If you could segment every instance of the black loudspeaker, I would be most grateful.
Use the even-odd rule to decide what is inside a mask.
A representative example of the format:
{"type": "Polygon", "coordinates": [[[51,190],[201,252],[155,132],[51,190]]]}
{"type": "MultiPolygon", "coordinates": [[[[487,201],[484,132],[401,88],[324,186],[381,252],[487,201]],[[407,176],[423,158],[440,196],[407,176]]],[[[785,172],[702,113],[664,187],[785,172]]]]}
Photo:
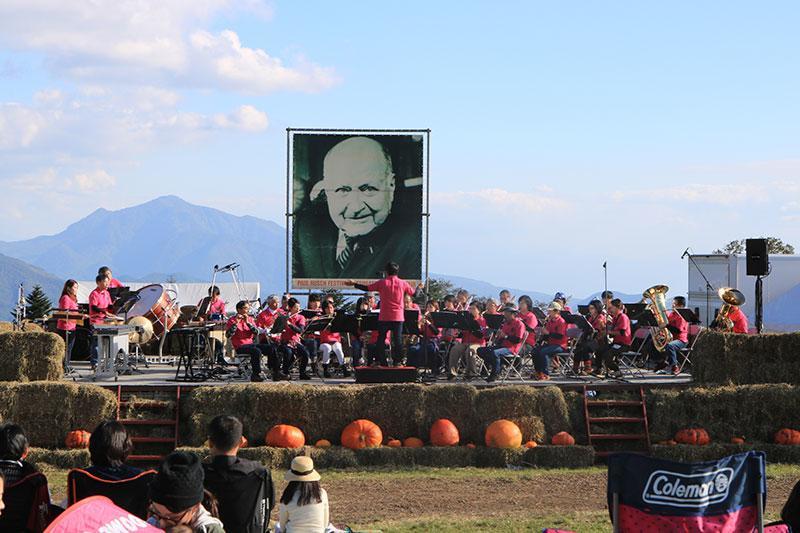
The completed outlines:
{"type": "Polygon", "coordinates": [[[355,367],[354,370],[356,383],[403,383],[416,382],[418,377],[418,370],[414,367],[355,367]]]}
{"type": "Polygon", "coordinates": [[[769,260],[767,250],[767,243],[766,239],[746,239],[746,274],[749,276],[759,276],[768,274],[769,260]]]}

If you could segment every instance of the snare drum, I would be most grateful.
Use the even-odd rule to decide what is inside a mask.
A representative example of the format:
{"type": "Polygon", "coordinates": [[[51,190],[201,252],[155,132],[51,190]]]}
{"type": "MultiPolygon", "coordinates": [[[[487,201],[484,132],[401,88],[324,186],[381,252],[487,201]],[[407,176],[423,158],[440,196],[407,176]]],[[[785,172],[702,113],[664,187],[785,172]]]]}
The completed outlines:
{"type": "Polygon", "coordinates": [[[138,301],[131,307],[127,315],[129,319],[133,317],[140,316],[147,318],[152,322],[154,334],[160,338],[165,332],[165,324],[169,330],[176,324],[180,315],[180,312],[173,300],[161,284],[152,284],[141,288],[137,292],[138,301]]]}

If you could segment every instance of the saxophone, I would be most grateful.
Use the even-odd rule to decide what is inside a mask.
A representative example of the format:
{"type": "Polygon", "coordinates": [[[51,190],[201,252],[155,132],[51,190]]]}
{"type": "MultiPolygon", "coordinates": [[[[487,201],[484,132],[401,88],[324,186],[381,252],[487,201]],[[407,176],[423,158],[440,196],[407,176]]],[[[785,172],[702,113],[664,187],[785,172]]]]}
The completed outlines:
{"type": "Polygon", "coordinates": [[[654,316],[659,327],[654,329],[652,335],[654,347],[659,351],[663,351],[667,345],[673,338],[671,332],[665,328],[669,322],[667,313],[666,300],[665,296],[669,289],[666,285],[657,285],[647,289],[643,294],[643,300],[651,300],[648,304],[648,308],[654,316]]]}

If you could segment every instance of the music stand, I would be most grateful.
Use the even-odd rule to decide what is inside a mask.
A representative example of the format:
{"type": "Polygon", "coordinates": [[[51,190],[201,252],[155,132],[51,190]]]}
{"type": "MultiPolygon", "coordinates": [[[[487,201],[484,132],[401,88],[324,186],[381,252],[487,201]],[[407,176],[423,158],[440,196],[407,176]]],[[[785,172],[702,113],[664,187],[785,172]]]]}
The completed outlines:
{"type": "Polygon", "coordinates": [[[287,315],[282,314],[278,314],[275,319],[272,326],[269,331],[270,334],[275,334],[275,335],[283,333],[284,330],[288,321],[287,315]]]}
{"type": "Polygon", "coordinates": [[[359,323],[359,319],[357,315],[349,313],[340,310],[337,311],[329,327],[330,331],[335,333],[356,334],[359,332],[358,323],[359,323]]]}
{"type": "Polygon", "coordinates": [[[504,315],[500,314],[487,314],[482,315],[485,320],[487,324],[487,329],[494,330],[498,330],[501,328],[504,321],[504,315]]]}
{"type": "Polygon", "coordinates": [[[305,309],[300,311],[300,314],[308,320],[312,320],[321,316],[321,310],[311,310],[305,309]]]}
{"type": "Polygon", "coordinates": [[[626,314],[630,317],[637,317],[643,313],[648,309],[648,304],[642,303],[630,303],[632,304],[625,303],[624,306],[626,314]]]}
{"type": "Polygon", "coordinates": [[[331,324],[335,317],[323,317],[319,316],[314,319],[310,320],[306,325],[303,332],[303,335],[310,333],[318,333],[327,328],[331,324]]]}
{"type": "Polygon", "coordinates": [[[536,316],[537,320],[540,324],[544,323],[547,319],[546,315],[542,309],[538,307],[532,307],[531,312],[536,316]]]}
{"type": "Polygon", "coordinates": [[[674,310],[690,324],[696,324],[700,323],[700,320],[696,313],[692,310],[687,308],[679,308],[674,310]]]}
{"type": "Polygon", "coordinates": [[[404,310],[404,318],[403,335],[420,335],[422,334],[419,328],[420,311],[412,309],[410,310],[406,309],[408,310],[404,310]]]}
{"type": "Polygon", "coordinates": [[[214,356],[210,342],[210,336],[211,326],[198,326],[194,327],[176,328],[169,332],[177,337],[181,353],[177,361],[175,377],[175,381],[199,382],[213,379],[215,375],[213,370],[208,363],[208,357],[203,357],[203,349],[201,345],[201,338],[205,338],[205,350],[211,353],[212,361],[214,356]],[[200,368],[194,368],[193,359],[204,362],[200,368]],[[179,376],[182,362],[184,367],[184,376],[179,376]]]}
{"type": "Polygon", "coordinates": [[[570,314],[570,316],[566,319],[567,323],[572,324],[580,328],[584,335],[590,335],[596,331],[593,327],[583,315],[577,314],[570,314]]]}
{"type": "Polygon", "coordinates": [[[589,306],[588,304],[586,305],[579,305],[577,306],[579,314],[584,315],[588,315],[589,313],[589,306]]]}
{"type": "Polygon", "coordinates": [[[441,312],[435,312],[431,313],[431,321],[437,328],[444,329],[461,329],[459,326],[461,322],[460,317],[458,312],[450,311],[445,311],[441,312]]]}
{"type": "Polygon", "coordinates": [[[360,316],[360,329],[362,332],[367,331],[376,331],[378,328],[378,318],[379,314],[371,312],[361,315],[360,316]]]}

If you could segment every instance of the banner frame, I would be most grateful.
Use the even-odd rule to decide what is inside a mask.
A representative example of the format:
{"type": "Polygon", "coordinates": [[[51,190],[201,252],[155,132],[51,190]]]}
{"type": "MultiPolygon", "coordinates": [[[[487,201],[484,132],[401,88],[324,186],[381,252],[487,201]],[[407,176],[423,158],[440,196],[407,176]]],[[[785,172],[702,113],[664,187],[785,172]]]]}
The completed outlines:
{"type": "MultiPolygon", "coordinates": [[[[423,227],[422,244],[423,280],[426,292],[429,284],[429,231],[430,209],[430,144],[431,128],[415,129],[393,129],[347,128],[300,128],[286,127],[286,192],[285,213],[286,225],[285,248],[285,292],[290,293],[292,289],[292,228],[294,217],[292,203],[292,176],[293,166],[292,157],[293,135],[307,133],[324,134],[357,134],[361,133],[378,135],[383,134],[391,135],[416,134],[424,137],[425,145],[423,159],[425,183],[421,216],[423,227]]],[[[302,287],[301,292],[310,291],[314,289],[322,289],[326,287],[302,287]]]]}

